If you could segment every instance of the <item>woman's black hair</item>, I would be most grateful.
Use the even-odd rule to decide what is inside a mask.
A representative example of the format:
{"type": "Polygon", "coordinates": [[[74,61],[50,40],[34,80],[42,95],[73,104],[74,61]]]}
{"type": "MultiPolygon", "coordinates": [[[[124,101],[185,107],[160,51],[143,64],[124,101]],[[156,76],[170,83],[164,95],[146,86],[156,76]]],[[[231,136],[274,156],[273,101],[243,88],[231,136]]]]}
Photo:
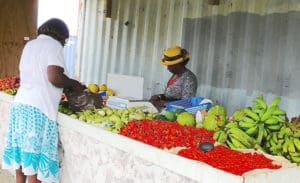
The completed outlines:
{"type": "Polygon", "coordinates": [[[61,43],[62,45],[63,47],[65,43],[67,38],[69,37],[69,30],[67,26],[64,21],[61,20],[56,18],[52,18],[43,23],[38,29],[38,35],[43,34],[50,36],[61,43]]]}
{"type": "Polygon", "coordinates": [[[181,65],[186,66],[189,61],[189,58],[187,59],[181,63],[180,62],[181,65]]]}

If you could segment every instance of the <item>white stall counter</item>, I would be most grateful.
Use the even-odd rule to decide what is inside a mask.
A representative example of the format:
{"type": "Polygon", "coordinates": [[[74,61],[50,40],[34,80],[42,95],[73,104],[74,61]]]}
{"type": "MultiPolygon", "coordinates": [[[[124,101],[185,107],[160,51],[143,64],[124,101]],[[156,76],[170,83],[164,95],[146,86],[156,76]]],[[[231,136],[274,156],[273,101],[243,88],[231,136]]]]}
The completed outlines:
{"type": "MultiPolygon", "coordinates": [[[[87,124],[63,114],[59,113],[58,118],[59,132],[61,144],[60,146],[61,154],[61,183],[100,183],[104,182],[111,183],[138,183],[142,182],[157,183],[236,183],[284,183],[288,180],[292,183],[300,183],[300,167],[287,168],[276,170],[268,170],[243,176],[237,176],[212,167],[204,163],[188,159],[162,150],[157,148],[105,130],[101,128],[87,124]]],[[[11,102],[13,97],[4,93],[0,93],[0,156],[2,157],[4,142],[4,138],[8,124],[8,115],[11,102]]]]}

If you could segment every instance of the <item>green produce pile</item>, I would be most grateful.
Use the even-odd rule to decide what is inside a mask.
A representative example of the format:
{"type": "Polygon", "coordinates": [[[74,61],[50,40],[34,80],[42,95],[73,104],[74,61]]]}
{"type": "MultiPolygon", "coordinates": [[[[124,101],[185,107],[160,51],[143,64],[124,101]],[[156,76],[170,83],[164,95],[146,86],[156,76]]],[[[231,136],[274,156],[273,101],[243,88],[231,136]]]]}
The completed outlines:
{"type": "Polygon", "coordinates": [[[144,112],[144,106],[125,108],[127,109],[117,109],[106,106],[100,109],[89,110],[85,110],[81,112],[77,112],[75,113],[70,109],[68,107],[67,101],[64,101],[60,103],[59,108],[59,112],[61,112],[68,115],[73,118],[83,121],[89,124],[97,125],[101,124],[105,124],[105,129],[113,132],[118,133],[121,127],[123,127],[127,122],[135,120],[152,119],[154,118],[156,114],[154,113],[144,112]]]}
{"type": "Polygon", "coordinates": [[[106,106],[101,109],[87,110],[75,113],[68,109],[67,102],[62,102],[59,107],[59,111],[89,124],[105,124],[105,129],[119,134],[120,129],[130,121],[151,120],[173,121],[183,126],[195,126],[198,128],[203,128],[214,132],[213,138],[218,142],[232,149],[256,149],[272,155],[282,156],[291,161],[300,165],[300,116],[289,121],[284,110],[279,107],[279,103],[281,102],[281,98],[275,97],[268,105],[261,94],[253,99],[253,105],[245,108],[236,110],[231,117],[227,118],[226,108],[219,105],[212,106],[209,111],[202,113],[204,111],[199,111],[202,115],[201,121],[196,121],[194,115],[184,110],[180,109],[173,111],[166,111],[163,113],[152,113],[144,112],[144,107],[140,107],[121,109],[114,109],[106,106]]]}
{"type": "Polygon", "coordinates": [[[286,112],[278,106],[282,98],[275,97],[269,105],[265,102],[262,95],[258,95],[253,101],[253,106],[235,111],[231,120],[227,120],[225,125],[214,133],[213,138],[217,141],[224,144],[233,149],[258,149],[269,154],[282,156],[300,165],[300,122],[289,122],[286,117],[286,112]]]}

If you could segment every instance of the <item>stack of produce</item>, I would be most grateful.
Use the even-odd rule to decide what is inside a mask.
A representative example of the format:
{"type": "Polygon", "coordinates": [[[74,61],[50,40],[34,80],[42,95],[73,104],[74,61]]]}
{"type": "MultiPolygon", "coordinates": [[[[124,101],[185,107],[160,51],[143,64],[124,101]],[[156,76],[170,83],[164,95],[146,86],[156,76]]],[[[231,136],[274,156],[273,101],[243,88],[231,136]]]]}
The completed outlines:
{"type": "Polygon", "coordinates": [[[102,96],[114,96],[115,94],[115,92],[110,88],[108,88],[106,84],[98,84],[100,85],[93,83],[91,83],[87,85],[88,90],[93,93],[98,93],[102,96]]]}
{"type": "Polygon", "coordinates": [[[11,95],[15,95],[16,94],[20,84],[20,80],[19,77],[7,77],[5,78],[0,78],[0,91],[4,91],[6,93],[11,95]]]}
{"type": "Polygon", "coordinates": [[[106,106],[100,109],[89,110],[85,110],[81,112],[77,112],[75,113],[71,110],[68,107],[67,101],[64,101],[60,103],[59,108],[59,112],[61,112],[68,115],[73,118],[83,121],[89,124],[95,125],[104,124],[104,128],[109,131],[111,131],[115,133],[119,133],[120,128],[130,121],[134,120],[153,119],[156,114],[154,113],[144,112],[144,106],[133,107],[122,109],[117,109],[106,106]]]}
{"type": "Polygon", "coordinates": [[[201,151],[198,147],[200,143],[207,142],[214,143],[212,137],[214,132],[207,130],[204,128],[197,128],[194,126],[188,126],[168,121],[158,120],[144,120],[140,121],[132,121],[120,129],[120,134],[156,147],[167,150],[172,151],[172,148],[181,147],[177,154],[184,157],[206,163],[214,167],[237,175],[241,175],[246,172],[256,169],[268,168],[271,169],[279,169],[281,165],[274,165],[272,160],[259,153],[244,153],[230,149],[221,145],[215,146],[214,149],[206,152],[201,151]]]}
{"type": "Polygon", "coordinates": [[[267,141],[266,139],[265,147],[270,154],[275,155],[283,156],[291,161],[296,163],[300,166],[300,139],[299,141],[300,135],[300,122],[299,117],[293,120],[289,123],[285,123],[279,130],[271,133],[267,136],[267,141]]]}
{"type": "Polygon", "coordinates": [[[285,111],[278,106],[282,98],[276,97],[274,98],[269,105],[264,101],[262,94],[253,99],[253,106],[242,109],[236,110],[230,120],[227,120],[226,125],[215,132],[213,138],[220,143],[224,143],[229,147],[233,149],[258,149],[269,154],[282,156],[299,165],[300,163],[300,124],[295,122],[291,123],[287,120],[285,111]]]}

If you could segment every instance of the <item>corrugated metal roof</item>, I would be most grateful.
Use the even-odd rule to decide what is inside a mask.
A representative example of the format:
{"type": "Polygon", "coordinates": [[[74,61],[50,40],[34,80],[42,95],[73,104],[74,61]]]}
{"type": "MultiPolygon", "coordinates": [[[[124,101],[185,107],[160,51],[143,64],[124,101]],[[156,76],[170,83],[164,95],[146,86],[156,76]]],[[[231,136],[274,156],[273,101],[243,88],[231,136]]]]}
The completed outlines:
{"type": "Polygon", "coordinates": [[[300,0],[220,0],[220,6],[209,6],[205,0],[112,0],[112,18],[104,18],[104,0],[82,1],[81,8],[84,12],[80,18],[82,27],[79,33],[79,44],[75,74],[80,80],[86,82],[105,83],[107,74],[112,73],[140,76],[144,77],[144,99],[148,98],[153,94],[163,92],[164,87],[170,75],[165,67],[160,65],[159,61],[165,48],[174,45],[182,45],[190,51],[191,61],[187,66],[197,74],[199,85],[197,95],[207,97],[227,107],[229,115],[236,109],[250,105],[253,98],[259,93],[263,93],[268,103],[275,96],[282,96],[282,107],[288,111],[289,116],[299,115],[300,103],[300,86],[297,77],[300,73],[299,55],[300,41],[299,35],[300,23],[300,0]]]}

